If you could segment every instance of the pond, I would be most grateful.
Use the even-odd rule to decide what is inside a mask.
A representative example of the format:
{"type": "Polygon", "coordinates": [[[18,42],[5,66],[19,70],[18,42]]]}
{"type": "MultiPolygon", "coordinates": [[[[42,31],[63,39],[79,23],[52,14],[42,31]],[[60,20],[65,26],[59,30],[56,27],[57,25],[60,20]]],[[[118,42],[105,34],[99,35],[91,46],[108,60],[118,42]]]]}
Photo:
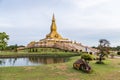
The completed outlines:
{"type": "Polygon", "coordinates": [[[70,59],[67,57],[68,58],[62,57],[25,57],[23,58],[0,58],[0,67],[13,66],[34,66],[46,64],[61,63],[66,62],[70,59]]]}

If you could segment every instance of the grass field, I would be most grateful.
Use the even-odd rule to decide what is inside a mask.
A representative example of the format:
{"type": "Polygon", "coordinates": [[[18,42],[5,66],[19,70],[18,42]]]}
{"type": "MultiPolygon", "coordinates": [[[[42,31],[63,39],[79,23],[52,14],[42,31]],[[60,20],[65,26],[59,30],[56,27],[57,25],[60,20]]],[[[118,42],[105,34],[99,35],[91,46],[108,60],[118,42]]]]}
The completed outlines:
{"type": "Polygon", "coordinates": [[[39,66],[34,66],[18,67],[0,67],[0,80],[120,80],[120,59],[108,59],[104,61],[107,64],[95,64],[95,61],[91,61],[90,64],[92,68],[92,72],[88,74],[86,73],[81,72],[83,71],[74,70],[72,66],[73,62],[80,58],[79,56],[75,57],[72,57],[69,62],[63,63],[54,64],[50,64],[39,66]]]}
{"type": "MultiPolygon", "coordinates": [[[[70,52],[68,51],[66,52],[63,50],[51,48],[37,48],[35,49],[34,50],[38,49],[37,50],[37,52],[35,50],[34,52],[32,51],[33,49],[32,48],[30,53],[29,50],[30,49],[20,50],[18,52],[10,51],[0,51],[0,55],[13,55],[26,54],[52,54],[50,55],[55,54],[59,54],[57,55],[62,54],[60,55],[68,54],[72,54],[76,52],[70,52]]],[[[79,53],[80,53],[80,52],[79,51],[79,53]]]]}
{"type": "Polygon", "coordinates": [[[18,57],[29,57],[33,56],[46,57],[44,56],[49,57],[67,57],[76,56],[80,56],[80,53],[66,52],[47,52],[49,51],[45,52],[30,52],[32,53],[24,52],[12,52],[8,51],[10,52],[0,52],[0,58],[5,58],[18,57]]]}

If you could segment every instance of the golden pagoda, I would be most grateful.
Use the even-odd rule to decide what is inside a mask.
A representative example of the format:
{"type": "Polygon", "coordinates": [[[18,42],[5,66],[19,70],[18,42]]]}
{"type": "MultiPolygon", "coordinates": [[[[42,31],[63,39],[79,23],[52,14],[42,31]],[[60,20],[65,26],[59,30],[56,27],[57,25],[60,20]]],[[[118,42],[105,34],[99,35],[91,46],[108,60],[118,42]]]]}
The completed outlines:
{"type": "Polygon", "coordinates": [[[64,38],[57,32],[57,28],[54,14],[53,13],[52,20],[52,21],[50,29],[50,33],[48,34],[47,34],[45,38],[40,40],[37,42],[33,41],[28,44],[27,47],[27,48],[31,50],[32,48],[34,51],[34,48],[55,48],[56,50],[56,48],[61,50],[74,51],[78,52],[82,51],[87,52],[94,52],[97,50],[93,50],[93,49],[82,45],[82,44],[75,41],[75,42],[70,40],[66,38],[64,38]]]}
{"type": "Polygon", "coordinates": [[[49,30],[51,30],[49,34],[46,35],[46,39],[63,39],[61,35],[57,32],[57,28],[55,20],[54,14],[53,14],[51,28],[50,26],[51,29],[49,30]]]}

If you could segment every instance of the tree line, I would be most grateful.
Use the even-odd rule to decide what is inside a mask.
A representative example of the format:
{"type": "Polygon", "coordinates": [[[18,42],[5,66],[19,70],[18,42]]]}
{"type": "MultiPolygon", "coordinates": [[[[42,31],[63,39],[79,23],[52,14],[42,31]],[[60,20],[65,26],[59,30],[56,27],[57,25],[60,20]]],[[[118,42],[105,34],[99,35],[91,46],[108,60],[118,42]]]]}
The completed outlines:
{"type": "Polygon", "coordinates": [[[8,46],[9,35],[8,34],[4,32],[0,32],[0,51],[7,51],[5,50],[13,51],[17,52],[17,48],[19,47],[23,47],[23,45],[18,46],[17,44],[13,45],[10,45],[8,46]]]}
{"type": "MultiPolygon", "coordinates": [[[[109,50],[112,51],[120,51],[120,46],[117,46],[113,47],[109,47],[109,50]]],[[[97,47],[93,46],[92,48],[94,48],[98,49],[98,45],[97,47]]]]}

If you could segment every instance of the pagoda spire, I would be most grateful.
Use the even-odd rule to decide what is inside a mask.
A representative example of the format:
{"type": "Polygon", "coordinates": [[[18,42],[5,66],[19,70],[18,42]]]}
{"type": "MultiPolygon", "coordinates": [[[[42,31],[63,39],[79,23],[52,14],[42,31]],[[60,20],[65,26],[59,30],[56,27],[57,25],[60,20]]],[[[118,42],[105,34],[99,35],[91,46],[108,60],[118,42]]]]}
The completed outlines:
{"type": "Polygon", "coordinates": [[[55,31],[56,32],[57,31],[57,27],[55,21],[55,17],[53,13],[52,19],[51,30],[51,32],[55,31]]]}
{"type": "Polygon", "coordinates": [[[53,13],[52,20],[52,21],[50,29],[50,33],[46,35],[46,38],[53,39],[63,39],[59,33],[57,32],[57,28],[55,20],[55,17],[53,13]]]}
{"type": "Polygon", "coordinates": [[[55,22],[55,17],[53,12],[52,21],[53,22],[55,22]]]}

